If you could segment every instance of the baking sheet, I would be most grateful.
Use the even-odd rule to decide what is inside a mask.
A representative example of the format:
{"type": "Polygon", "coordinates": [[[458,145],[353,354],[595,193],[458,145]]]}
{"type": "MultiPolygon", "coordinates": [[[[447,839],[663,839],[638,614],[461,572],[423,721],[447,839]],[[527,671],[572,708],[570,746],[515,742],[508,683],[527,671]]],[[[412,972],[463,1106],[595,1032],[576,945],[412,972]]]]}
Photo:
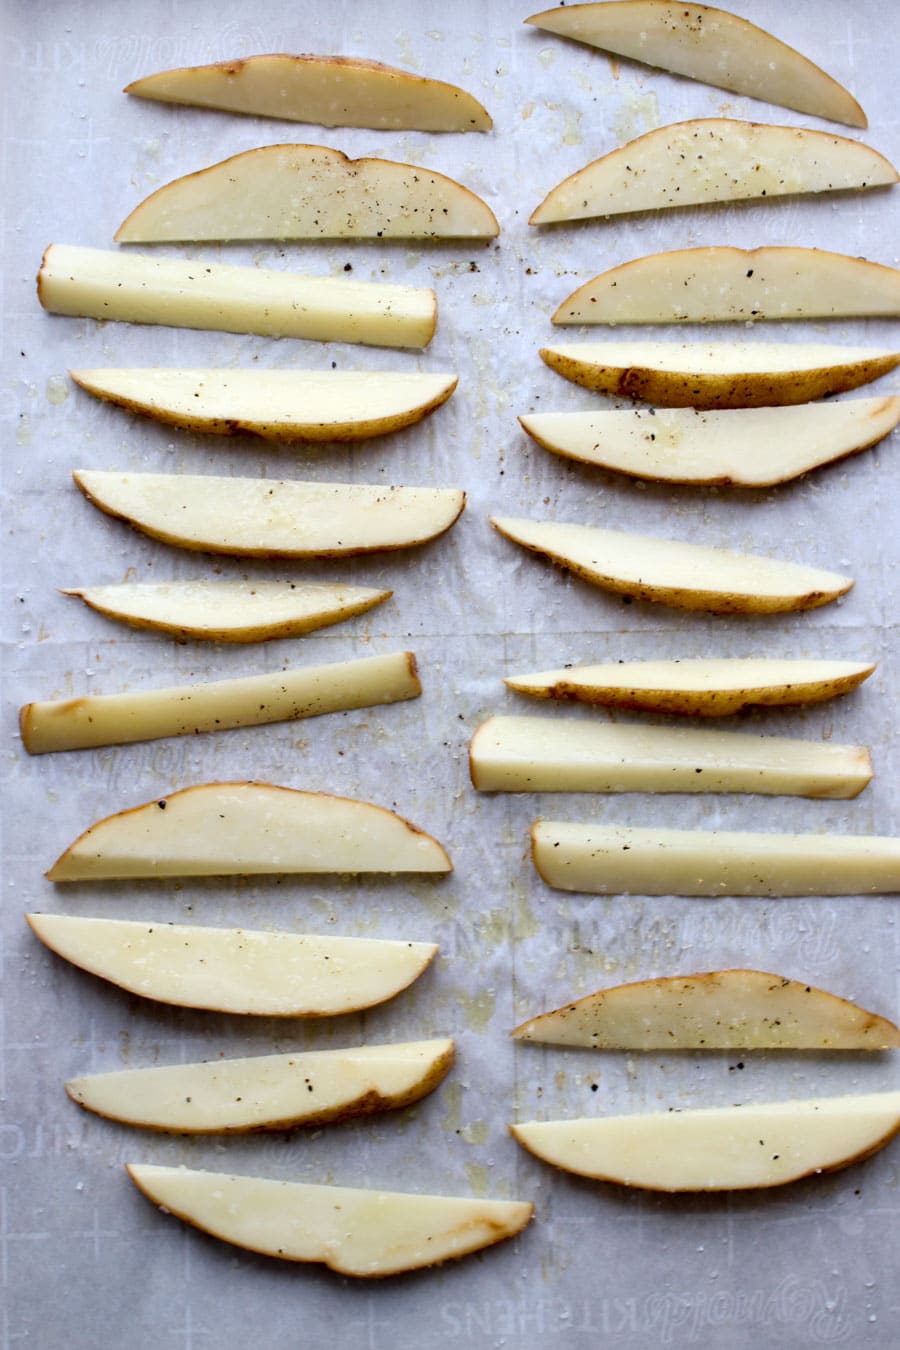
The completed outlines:
{"type": "MultiPolygon", "coordinates": [[[[893,442],[785,488],[738,493],[645,486],[558,460],[529,442],[516,414],[591,407],[598,399],[555,376],[536,356],[545,342],[598,334],[552,330],[549,314],[581,280],[641,253],[705,243],[818,245],[897,265],[895,192],[707,208],[534,231],[526,219],[558,179],[622,141],[671,120],[725,114],[799,125],[826,124],[610,58],[522,25],[529,7],[497,1],[311,5],[6,0],[4,5],[2,382],[4,795],[0,1015],[0,1346],[269,1347],[339,1344],[348,1347],[544,1345],[893,1346],[897,1340],[898,1147],[848,1171],[759,1195],[661,1198],[555,1174],[508,1138],[508,1121],[896,1088],[893,1056],[591,1054],[511,1044],[506,1033],[521,1019],[605,984],[659,974],[746,964],[814,982],[891,1016],[898,1007],[897,902],[891,899],[715,900],[563,897],[539,882],[527,857],[527,829],[534,817],[828,832],[897,831],[897,517],[893,442]],[[421,163],[460,179],[489,202],[503,225],[497,244],[200,246],[168,253],[435,286],[441,311],[437,337],[424,354],[51,318],[36,305],[33,274],[51,241],[106,247],[127,211],[161,183],[247,148],[292,139],[421,163]],[[581,661],[759,653],[879,660],[879,670],[857,695],[809,710],[755,714],[724,725],[871,744],[878,777],[855,803],[738,797],[483,796],[468,786],[466,742],[484,716],[504,711],[603,719],[603,711],[528,705],[504,689],[502,675],[581,661]],[[445,842],[457,868],[447,880],[251,879],[52,888],[42,872],[92,820],[194,782],[243,777],[335,792],[392,806],[445,842]],[[167,1009],[125,995],[51,957],[22,923],[29,909],[439,941],[440,959],[408,992],[369,1013],[298,1026],[167,1009]],[[373,1285],[263,1259],[204,1237],[152,1209],[123,1175],[127,1160],[177,1163],[284,1178],[535,1200],[536,1220],[519,1239],[455,1265],[373,1285]],[[69,480],[75,466],[464,486],[469,508],[452,533],[420,551],[328,565],[244,563],[167,549],[92,510],[69,480]],[[79,1073],[218,1055],[454,1034],[459,1064],[440,1090],[414,1108],[326,1130],[227,1140],[151,1136],[84,1114],[64,1097],[63,1080],[79,1073]],[[97,365],[250,365],[459,371],[459,393],[421,427],[354,447],[294,448],[181,434],[103,406],[67,382],[67,368],[97,365]],[[28,699],[231,675],[412,647],[425,683],[420,701],[281,726],[32,760],[21,751],[14,713],[28,699]],[[127,100],[121,86],[155,69],[278,50],[365,55],[464,85],[494,114],[492,135],[446,136],[312,128],[127,100]],[[696,616],[611,598],[498,538],[486,524],[490,512],[590,522],[774,554],[854,574],[858,585],[845,601],[805,615],[758,620],[696,616]],[[390,604],[316,636],[246,648],[183,644],[121,628],[57,593],[56,586],[213,575],[357,580],[395,590],[390,604]]],[[[730,7],[799,47],[857,93],[871,118],[865,141],[898,161],[894,69],[900,11],[879,1],[745,0],[730,7]]],[[[712,329],[718,336],[896,344],[896,326],[883,321],[712,329]]]]}

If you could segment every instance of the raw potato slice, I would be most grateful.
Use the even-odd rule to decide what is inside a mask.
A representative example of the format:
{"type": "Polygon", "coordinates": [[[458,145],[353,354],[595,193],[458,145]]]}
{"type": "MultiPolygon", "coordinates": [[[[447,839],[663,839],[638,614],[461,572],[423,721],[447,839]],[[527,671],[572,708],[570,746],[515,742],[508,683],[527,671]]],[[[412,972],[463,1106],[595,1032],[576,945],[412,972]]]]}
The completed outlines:
{"type": "Polygon", "coordinates": [[[218,642],[243,643],[299,636],[362,614],[390,598],[394,592],[339,583],[174,581],[158,583],[134,583],[68,588],[61,593],[79,598],[101,614],[134,627],[171,633],[179,638],[204,639],[218,642]]]}
{"type": "Polygon", "coordinates": [[[199,784],[103,819],[87,829],[61,856],[47,874],[52,882],[144,877],[247,875],[251,874],[397,872],[445,873],[453,869],[445,850],[436,840],[390,810],[361,801],[252,782],[199,784]]]}
{"type": "Polygon", "coordinates": [[[827,132],[718,118],[685,121],[651,131],[585,166],[553,188],[529,218],[532,225],[735,200],[842,190],[861,190],[896,183],[899,175],[886,157],[854,140],[827,132]]]}
{"type": "Polygon", "coordinates": [[[65,1084],[68,1095],[78,1104],[105,1117],[156,1130],[183,1133],[235,1133],[319,1125],[411,1105],[435,1089],[454,1063],[454,1041],[444,1039],[405,1043],[359,1046],[346,1049],[278,1054],[105,1073],[72,1079],[65,1084]]]}
{"type": "Polygon", "coordinates": [[[770,407],[704,411],[683,408],[534,414],[518,418],[522,426],[542,447],[565,457],[638,478],[685,484],[758,487],[784,483],[817,467],[860,452],[878,443],[900,423],[900,396],[784,407],[770,407]]]}
{"type": "Polygon", "coordinates": [[[900,1046],[900,1031],[895,1024],[848,1001],[804,983],[755,970],[726,970],[640,981],[603,990],[522,1023],[511,1034],[517,1040],[601,1049],[642,1050],[794,1049],[879,1051],[900,1046]]]}
{"type": "Polygon", "coordinates": [[[555,889],[601,894],[676,895],[705,897],[722,896],[835,896],[855,894],[882,894],[900,891],[900,839],[891,837],[808,834],[775,834],[663,829],[537,821],[532,828],[532,856],[540,876],[555,889]]]}
{"type": "Polygon", "coordinates": [[[291,144],[252,149],[167,184],[146,198],[128,217],[114,236],[118,243],[237,240],[334,239],[492,239],[500,232],[496,217],[484,201],[455,180],[420,166],[373,158],[350,159],[341,151],[318,145],[291,144]]]}
{"type": "Polygon", "coordinates": [[[609,591],[685,609],[721,613],[782,613],[819,607],[846,593],[854,584],[851,578],[770,558],[587,526],[501,517],[490,520],[499,533],[530,550],[542,554],[586,580],[609,591]]]}
{"type": "Polygon", "coordinates": [[[819,660],[795,660],[779,658],[686,658],[671,660],[624,662],[586,666],[574,666],[506,678],[505,683],[516,691],[537,698],[567,700],[645,711],[709,717],[732,715],[757,706],[785,706],[824,701],[854,690],[876,670],[874,664],[819,660]]]}
{"type": "Polygon", "coordinates": [[[493,126],[490,116],[476,99],[456,86],[368,60],[338,56],[272,54],[201,66],[166,70],[129,83],[124,92],[139,97],[293,121],[384,130],[412,130],[447,132],[487,131],[493,126]]]}
{"type": "Polygon", "coordinates": [[[543,361],[563,377],[600,393],[642,400],[664,406],[708,408],[735,408],[798,404],[857,388],[893,370],[900,362],[900,353],[886,349],[841,346],[828,344],[620,342],[608,341],[597,343],[559,344],[539,350],[543,361]]]}
{"type": "Polygon", "coordinates": [[[52,313],[98,319],[327,341],[339,341],[378,346],[420,348],[427,346],[435,332],[437,317],[436,295],[432,289],[318,276],[178,258],[167,258],[55,244],[45,251],[37,281],[38,298],[45,309],[52,313]]]}
{"type": "Polygon", "coordinates": [[[480,725],[471,741],[469,755],[472,786],[481,791],[618,793],[623,792],[738,792],[840,799],[856,797],[873,777],[869,751],[865,747],[715,731],[518,716],[497,716],[480,725]]]}
{"type": "Polygon", "coordinates": [[[564,1121],[531,1122],[509,1127],[517,1142],[542,1160],[577,1174],[636,1187],[669,1192],[750,1189],[781,1185],[807,1176],[838,1170],[878,1152],[900,1129],[900,1091],[828,1098],[564,1121]]]}
{"type": "Polygon", "coordinates": [[[167,1004],[236,1014],[281,1017],[323,1017],[358,1011],[390,999],[411,984],[432,961],[438,949],[433,944],[307,935],[28,913],[25,917],[37,937],[50,949],[73,964],[132,993],[167,1004]]]}
{"type": "Polygon", "coordinates": [[[566,298],[551,318],[556,325],[633,323],[638,324],[852,317],[895,317],[900,315],[900,270],[855,257],[812,248],[765,247],[747,251],[727,245],[679,250],[640,257],[596,276],[566,298]]]}
{"type": "Polygon", "coordinates": [[[413,699],[422,694],[413,652],[403,652],[240,678],[119,694],[87,696],[26,704],[19,713],[23,745],[30,754],[74,750],[261,725],[413,699]]]}
{"type": "Polygon", "coordinates": [[[402,487],[173,474],[121,473],[76,469],[73,480],[89,500],[101,510],[166,543],[189,549],[240,556],[291,558],[337,557],[387,551],[420,545],[441,535],[453,525],[465,506],[465,493],[456,489],[402,487]]]}
{"type": "Polygon", "coordinates": [[[860,128],[868,126],[865,113],[850,93],[810,60],[763,29],[734,14],[707,5],[676,3],[672,0],[615,0],[611,2],[579,4],[547,10],[524,21],[537,27],[667,71],[768,102],[860,128]]]}
{"type": "Polygon", "coordinates": [[[100,399],[161,422],[206,434],[231,435],[250,433],[282,442],[350,441],[390,433],[415,424],[449,399],[459,383],[457,375],[410,372],[196,369],[93,369],[68,372],[77,384],[100,399]]]}
{"type": "Polygon", "coordinates": [[[128,1164],[127,1169],[135,1184],[150,1200],[204,1232],[254,1252],[296,1262],[318,1262],[343,1275],[381,1277],[427,1267],[482,1249],[519,1233],[533,1216],[532,1203],[444,1197],[288,1182],[170,1167],[128,1164]]]}

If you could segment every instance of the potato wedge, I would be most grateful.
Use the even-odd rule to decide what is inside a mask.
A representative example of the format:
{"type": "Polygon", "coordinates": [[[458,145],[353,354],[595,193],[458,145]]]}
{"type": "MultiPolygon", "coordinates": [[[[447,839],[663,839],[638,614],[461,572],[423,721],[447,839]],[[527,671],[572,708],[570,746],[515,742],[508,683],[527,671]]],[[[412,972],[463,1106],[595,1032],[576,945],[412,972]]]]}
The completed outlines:
{"type": "Polygon", "coordinates": [[[492,516],[489,523],[505,537],[549,559],[595,585],[614,592],[683,609],[720,613],[780,613],[819,607],[846,593],[854,584],[851,578],[770,558],[588,526],[492,516]]]}
{"type": "Polygon", "coordinates": [[[390,999],[414,982],[433,959],[438,949],[434,944],[350,938],[57,915],[27,914],[26,919],[34,933],[48,948],[76,966],[134,994],[171,1005],[235,1014],[277,1017],[323,1017],[359,1011],[390,999]]]}
{"type": "Polygon", "coordinates": [[[516,792],[591,792],[712,793],[735,792],[837,799],[856,797],[872,779],[870,752],[864,747],[778,737],[679,728],[587,722],[583,720],[497,715],[479,726],[472,738],[469,750],[470,776],[476,790],[516,792]]]}
{"type": "Polygon", "coordinates": [[[419,372],[197,369],[93,369],[68,372],[81,388],[105,401],[160,422],[198,432],[220,435],[252,434],[282,442],[350,441],[394,432],[416,424],[450,398],[459,383],[456,374],[432,374],[419,372]]]}
{"type": "Polygon", "coordinates": [[[559,344],[539,350],[546,364],[568,380],[601,393],[642,400],[662,406],[709,408],[740,408],[804,403],[859,387],[897,368],[900,353],[891,350],[826,344],[626,342],[607,341],[599,343],[559,344]]]}
{"type": "Polygon", "coordinates": [[[769,486],[789,481],[822,465],[862,452],[887,437],[900,421],[900,396],[815,404],[702,411],[683,408],[534,414],[518,418],[524,430],[544,448],[564,457],[642,479],[683,484],[752,487],[769,486]]]}
{"type": "Polygon", "coordinates": [[[735,969],[638,981],[598,991],[568,1005],[524,1021],[510,1034],[516,1040],[599,1049],[650,1051],[671,1050],[773,1049],[828,1051],[879,1051],[900,1047],[900,1027],[854,1003],[802,982],[754,970],[735,969]]]}
{"type": "Polygon", "coordinates": [[[458,489],[420,488],[171,474],[123,473],[76,469],[72,478],[87,498],[101,510],[166,543],[193,550],[241,556],[280,558],[343,557],[418,546],[443,534],[455,523],[465,506],[465,493],[458,489]]]}
{"type": "Polygon", "coordinates": [[[390,347],[424,348],[432,339],[437,323],[437,302],[433,289],[349,280],[343,277],[302,275],[297,273],[54,244],[45,251],[37,279],[38,298],[45,309],[56,314],[129,322],[390,347]]]}
{"type": "Polygon", "coordinates": [[[197,639],[233,643],[245,643],[299,636],[362,614],[392,597],[393,591],[334,583],[306,583],[286,581],[232,582],[174,581],[157,583],[133,583],[67,588],[60,593],[78,598],[97,612],[138,629],[161,631],[182,639],[197,639]]]}
{"type": "Polygon", "coordinates": [[[695,80],[851,126],[865,128],[868,122],[862,108],[847,90],[802,54],[744,18],[708,5],[675,3],[671,0],[610,0],[606,3],[585,3],[550,9],[524,21],[553,33],[695,80]]]}
{"type": "Polygon", "coordinates": [[[893,317],[900,315],[900,270],[859,258],[812,248],[768,247],[746,250],[726,245],[678,250],[638,258],[596,276],[568,296],[552,316],[553,324],[657,324],[691,322],[781,320],[804,318],[893,317]]]}
{"type": "Polygon", "coordinates": [[[131,96],[334,127],[339,126],[389,130],[414,130],[444,132],[488,131],[493,126],[489,114],[475,98],[457,86],[365,59],[337,56],[271,54],[200,66],[167,70],[134,81],[123,90],[131,96]]]}
{"type": "Polygon", "coordinates": [[[855,894],[884,894],[900,891],[900,838],[844,835],[747,833],[581,824],[541,820],[534,823],[531,834],[533,862],[543,880],[556,889],[601,894],[681,895],[686,896],[837,896],[855,894]]]}
{"type": "Polygon", "coordinates": [[[446,852],[439,842],[390,810],[361,801],[254,782],[199,784],[100,820],[78,837],[46,874],[54,882],[146,877],[247,875],[251,874],[397,872],[445,873],[453,869],[446,852]]]}
{"type": "Polygon", "coordinates": [[[546,1162],[581,1175],[630,1186],[666,1192],[753,1189],[785,1184],[807,1176],[834,1171],[865,1159],[889,1143],[900,1128],[900,1091],[692,1110],[679,1110],[593,1119],[523,1123],[509,1128],[519,1144],[546,1162]]]}
{"type": "Polygon", "coordinates": [[[534,1214],[532,1203],[400,1193],[271,1180],[170,1167],[127,1164],[128,1173],[140,1190],[154,1203],[202,1231],[246,1249],[289,1261],[321,1263],[340,1274],[374,1278],[415,1270],[469,1254],[518,1234],[534,1214]]]}
{"type": "Polygon", "coordinates": [[[237,240],[331,239],[495,239],[500,227],[493,212],[481,198],[451,178],[420,166],[374,158],[351,159],[341,151],[318,145],[282,144],[248,150],[157,189],[131,212],[114,236],[119,243],[237,240]]]}
{"type": "Polygon", "coordinates": [[[780,658],[685,658],[670,660],[624,662],[587,666],[573,666],[505,678],[505,683],[515,691],[538,698],[566,700],[645,711],[707,717],[732,715],[758,706],[784,706],[820,702],[851,692],[875,671],[875,664],[819,660],[795,660],[780,658]]]}
{"type": "Polygon", "coordinates": [[[736,200],[835,191],[863,190],[897,183],[897,171],[883,155],[847,137],[814,130],[755,123],[724,118],[704,118],[677,123],[654,130],[586,165],[553,188],[529,217],[533,225],[736,200]]]}
{"type": "Polygon", "coordinates": [[[416,698],[422,693],[413,652],[398,653],[278,671],[260,675],[117,694],[85,696],[25,704],[19,712],[20,730],[25,749],[31,754],[92,748],[289,721],[416,698]]]}
{"type": "Polygon", "coordinates": [[[296,1052],[120,1071],[79,1077],[65,1083],[67,1094],[78,1104],[107,1118],[158,1131],[198,1134],[231,1133],[316,1126],[411,1105],[435,1089],[454,1063],[455,1047],[451,1038],[416,1042],[359,1046],[336,1050],[296,1052]]]}

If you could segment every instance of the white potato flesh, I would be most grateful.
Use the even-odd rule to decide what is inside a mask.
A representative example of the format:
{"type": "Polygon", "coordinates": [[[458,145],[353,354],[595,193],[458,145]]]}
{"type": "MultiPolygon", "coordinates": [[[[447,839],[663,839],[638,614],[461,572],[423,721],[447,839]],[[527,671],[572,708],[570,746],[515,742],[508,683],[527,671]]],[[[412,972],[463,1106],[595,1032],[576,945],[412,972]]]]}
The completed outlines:
{"type": "Polygon", "coordinates": [[[129,583],[68,588],[61,593],[78,598],[99,613],[139,629],[159,630],[183,639],[202,639],[220,642],[244,643],[299,636],[359,615],[391,598],[392,591],[337,583],[305,583],[286,581],[232,582],[176,581],[156,583],[129,583]]]}
{"type": "Polygon", "coordinates": [[[847,90],[805,56],[747,20],[726,11],[696,3],[677,3],[673,0],[610,0],[606,3],[584,3],[547,10],[525,21],[542,29],[695,80],[851,126],[865,128],[868,122],[862,108],[847,90]]]}
{"type": "Polygon", "coordinates": [[[64,852],[47,874],[53,882],[120,878],[305,873],[415,872],[444,873],[453,869],[446,852],[437,841],[392,811],[366,802],[261,783],[204,783],[102,819],[88,829],[64,852]]]}
{"type": "Polygon", "coordinates": [[[721,613],[779,613],[819,607],[846,593],[854,585],[852,578],[775,559],[588,526],[502,517],[491,519],[491,524],[503,535],[527,549],[542,554],[595,585],[614,592],[685,609],[721,613]]]}
{"type": "Polygon", "coordinates": [[[718,118],[680,122],[651,131],[585,166],[553,188],[529,218],[532,225],[743,199],[844,190],[862,190],[896,183],[898,174],[885,156],[847,137],[819,131],[718,118]]]}
{"type": "Polygon", "coordinates": [[[824,701],[854,690],[873,673],[876,665],[841,661],[770,658],[684,658],[565,667],[506,678],[505,683],[518,692],[538,698],[566,700],[646,711],[698,716],[726,716],[757,706],[779,706],[824,701]]]}
{"type": "Polygon", "coordinates": [[[567,458],[642,479],[687,484],[760,487],[789,481],[819,466],[861,452],[888,436],[900,420],[900,396],[792,406],[706,410],[671,408],[532,414],[518,418],[524,430],[546,449],[567,458]]]}
{"type": "Polygon", "coordinates": [[[161,187],[134,209],[114,236],[118,243],[334,238],[371,239],[492,239],[500,232],[496,217],[484,201],[458,182],[423,166],[372,158],[350,159],[340,151],[317,145],[272,145],[249,150],[161,187]]]}
{"type": "Polygon", "coordinates": [[[271,1180],[171,1167],[129,1164],[126,1168],[139,1189],[165,1211],[218,1238],[254,1252],[296,1262],[318,1262],[343,1275],[381,1277],[427,1267],[472,1253],[518,1234],[533,1216],[532,1203],[401,1193],[271,1180]]]}
{"type": "Polygon", "coordinates": [[[842,799],[856,797],[873,777],[870,755],[865,747],[738,733],[521,716],[495,716],[476,729],[468,751],[473,786],[480,791],[533,792],[753,793],[842,799]]]}
{"type": "Polygon", "coordinates": [[[855,257],[814,248],[768,247],[746,250],[726,245],[670,251],[638,258],[595,276],[565,299],[551,318],[556,325],[589,324],[658,324],[688,322],[782,320],[803,318],[892,317],[900,316],[900,270],[855,257]]]}
{"type": "Polygon", "coordinates": [[[47,947],[76,966],[130,992],[162,1003],[227,1013],[279,1017],[323,1017],[357,1011],[381,1003],[408,987],[431,962],[438,948],[432,944],[233,929],[31,913],[25,916],[34,933],[47,947]]]}
{"type": "Polygon", "coordinates": [[[749,1189],[781,1185],[810,1175],[837,1170],[867,1157],[886,1145],[900,1129],[900,1091],[826,1098],[563,1121],[530,1122],[510,1127],[519,1144],[546,1162],[581,1175],[631,1186],[668,1192],[749,1189]]]}
{"type": "Polygon", "coordinates": [[[879,1051],[900,1046],[900,1031],[894,1023],[855,1004],[803,982],[754,970],[737,969],[645,980],[598,991],[561,1008],[527,1020],[512,1032],[513,1038],[524,1041],[601,1049],[652,1051],[665,1050],[778,1049],[879,1051]]]}
{"type": "Polygon", "coordinates": [[[566,379],[597,392],[673,407],[736,408],[798,404],[857,388],[893,370],[900,362],[900,353],[886,349],[821,344],[636,342],[607,341],[556,345],[539,350],[543,361],[566,379]]]}
{"type": "Polygon", "coordinates": [[[597,894],[677,895],[704,897],[725,896],[830,896],[892,893],[900,890],[900,838],[878,836],[748,833],[584,824],[541,820],[532,826],[532,857],[541,878],[556,889],[597,894]]]}
{"type": "Polygon", "coordinates": [[[489,114],[475,98],[457,86],[365,59],[315,55],[266,54],[208,65],[167,70],[134,81],[123,91],[138,97],[292,121],[383,130],[412,130],[447,132],[487,131],[493,126],[489,114]]]}
{"type": "Polygon", "coordinates": [[[359,1046],[336,1050],[297,1052],[130,1070],[78,1077],[66,1083],[66,1091],[76,1103],[107,1118],[160,1131],[194,1133],[229,1133],[319,1125],[410,1105],[432,1091],[448,1073],[454,1059],[454,1041],[443,1039],[404,1043],[359,1046]]]}
{"type": "Polygon", "coordinates": [[[446,532],[455,522],[465,506],[465,493],[458,489],[423,488],[172,474],[124,473],[76,469],[73,480],[89,500],[101,510],[162,541],[189,549],[240,556],[299,558],[348,556],[418,546],[446,532]]]}
{"type": "Polygon", "coordinates": [[[46,249],[37,279],[38,297],[46,311],[63,315],[190,328],[403,348],[425,348],[435,333],[438,307],[433,289],[319,276],[179,258],[167,258],[55,244],[46,249]]]}
{"type": "Polygon", "coordinates": [[[411,426],[448,400],[458,384],[457,375],[416,372],[213,369],[108,368],[70,371],[71,378],[81,387],[102,400],[169,425],[214,435],[252,434],[282,442],[309,441],[347,441],[385,434],[411,426]]]}
{"type": "Polygon", "coordinates": [[[30,703],[20,709],[20,729],[24,747],[31,754],[82,749],[270,724],[418,698],[422,693],[413,652],[401,652],[226,680],[114,694],[101,694],[30,703]]]}

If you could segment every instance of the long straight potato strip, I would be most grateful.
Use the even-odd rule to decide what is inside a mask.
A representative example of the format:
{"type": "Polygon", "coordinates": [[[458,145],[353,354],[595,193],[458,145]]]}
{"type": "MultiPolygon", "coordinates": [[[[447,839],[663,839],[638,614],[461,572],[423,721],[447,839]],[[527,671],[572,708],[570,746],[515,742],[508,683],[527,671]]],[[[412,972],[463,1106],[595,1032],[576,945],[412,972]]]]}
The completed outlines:
{"type": "Polygon", "coordinates": [[[63,315],[190,328],[403,348],[425,348],[435,333],[437,318],[436,296],[432,289],[206,262],[195,259],[168,258],[55,244],[46,249],[37,280],[38,299],[47,311],[63,315]]]}
{"type": "Polygon", "coordinates": [[[83,749],[296,720],[420,697],[421,691],[413,652],[397,653],[225,680],[116,694],[86,696],[25,704],[20,711],[20,730],[26,750],[32,754],[83,749]]]}

